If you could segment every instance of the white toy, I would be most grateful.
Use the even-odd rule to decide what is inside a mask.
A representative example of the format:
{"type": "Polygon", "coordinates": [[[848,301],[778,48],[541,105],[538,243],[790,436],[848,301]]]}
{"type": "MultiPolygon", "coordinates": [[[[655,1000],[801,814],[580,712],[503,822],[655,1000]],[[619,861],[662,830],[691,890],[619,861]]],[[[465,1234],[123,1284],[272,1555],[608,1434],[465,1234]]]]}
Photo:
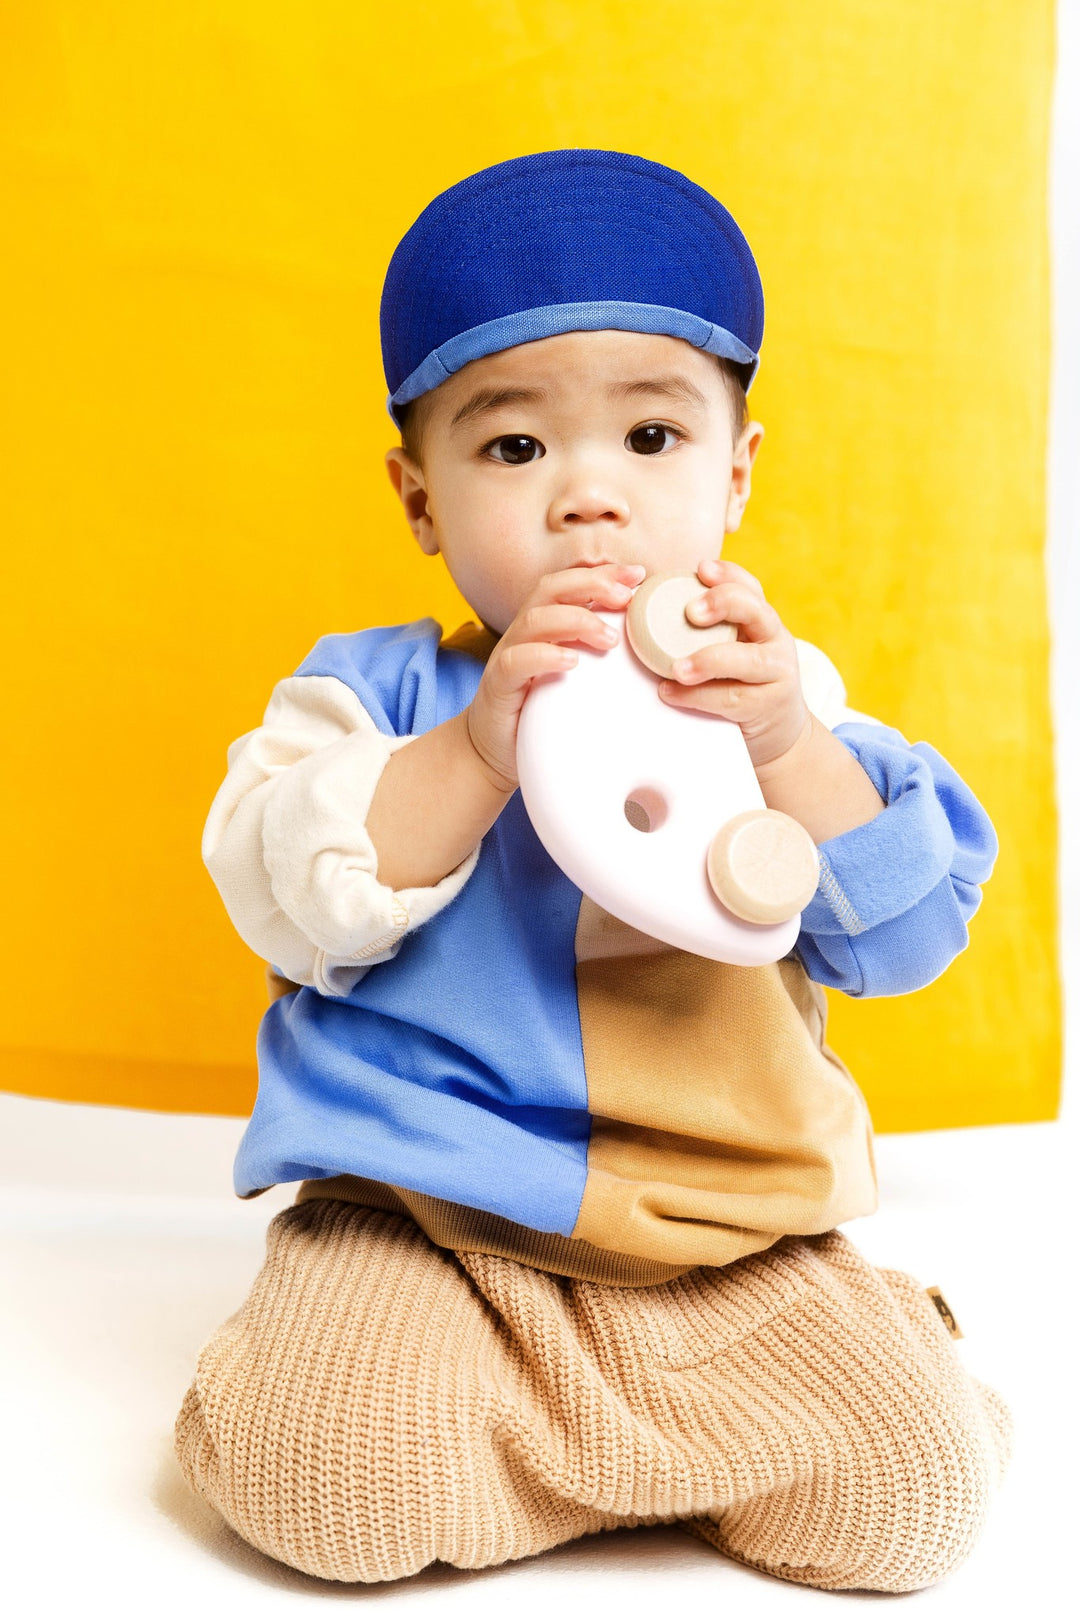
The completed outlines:
{"type": "Polygon", "coordinates": [[[798,935],[801,910],[818,887],[817,851],[808,833],[790,817],[766,807],[741,731],[728,719],[667,705],[658,694],[656,675],[669,675],[672,660],[737,633],[733,626],[694,627],[685,617],[685,608],[703,589],[695,574],[653,574],[638,587],[625,613],[598,610],[598,617],[619,632],[619,642],[606,653],[580,644],[574,668],[533,680],[518,722],[517,765],[524,806],[546,851],[574,884],[606,911],[656,939],[706,957],[742,966],[761,966],[787,956],[798,935]]]}

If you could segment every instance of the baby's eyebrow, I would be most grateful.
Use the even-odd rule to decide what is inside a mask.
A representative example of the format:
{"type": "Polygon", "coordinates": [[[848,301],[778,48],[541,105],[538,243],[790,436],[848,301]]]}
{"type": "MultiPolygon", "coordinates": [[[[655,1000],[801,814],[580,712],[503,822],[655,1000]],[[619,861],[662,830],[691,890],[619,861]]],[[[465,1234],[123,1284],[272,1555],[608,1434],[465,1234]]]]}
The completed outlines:
{"type": "MultiPolygon", "coordinates": [[[[709,402],[703,393],[689,380],[677,374],[666,374],[653,377],[639,378],[613,383],[607,391],[611,399],[629,399],[643,397],[665,397],[706,411],[709,402]]],[[[545,389],[519,386],[481,388],[462,404],[451,420],[450,430],[506,406],[543,404],[550,396],[545,389]]]]}
{"type": "Polygon", "coordinates": [[[543,403],[548,398],[547,391],[538,388],[508,387],[499,388],[491,387],[482,389],[469,398],[457,411],[450,424],[451,430],[463,423],[508,405],[543,403]]]}
{"type": "Polygon", "coordinates": [[[649,396],[664,396],[695,407],[701,410],[707,410],[708,399],[691,381],[677,374],[670,374],[630,380],[613,384],[609,390],[610,397],[617,399],[628,399],[649,396]]]}

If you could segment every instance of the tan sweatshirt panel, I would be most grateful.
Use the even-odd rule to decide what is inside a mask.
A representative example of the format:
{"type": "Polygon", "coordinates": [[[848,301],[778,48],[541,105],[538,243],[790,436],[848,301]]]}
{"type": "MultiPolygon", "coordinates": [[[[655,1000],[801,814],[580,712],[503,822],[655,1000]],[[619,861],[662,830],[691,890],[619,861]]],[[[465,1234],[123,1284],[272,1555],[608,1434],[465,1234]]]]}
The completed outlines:
{"type": "Polygon", "coordinates": [[[592,1125],[585,1192],[573,1238],[670,1263],[722,1265],[769,1245],[781,1235],[819,1233],[877,1207],[871,1128],[865,1101],[847,1070],[824,1044],[824,996],[794,959],[760,968],[735,967],[674,949],[632,951],[634,930],[626,930],[618,955],[612,948],[621,926],[589,902],[582,905],[578,929],[578,1002],[592,1125]]]}

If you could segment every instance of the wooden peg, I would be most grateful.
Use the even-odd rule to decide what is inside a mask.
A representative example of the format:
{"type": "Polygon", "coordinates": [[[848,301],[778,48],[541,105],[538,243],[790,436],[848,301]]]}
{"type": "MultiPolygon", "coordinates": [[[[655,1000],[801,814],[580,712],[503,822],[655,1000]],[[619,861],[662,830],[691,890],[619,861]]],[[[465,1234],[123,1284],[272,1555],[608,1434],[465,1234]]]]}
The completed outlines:
{"type": "Polygon", "coordinates": [[[645,666],[661,677],[672,678],[673,663],[679,658],[691,656],[705,646],[737,639],[737,626],[725,623],[699,626],[686,619],[686,609],[690,602],[701,596],[706,589],[696,575],[679,572],[660,572],[647,577],[635,592],[626,609],[626,632],[634,653],[645,666]]]}
{"type": "Polygon", "coordinates": [[[817,850],[808,832],[795,820],[781,811],[766,808],[748,810],[731,818],[715,836],[706,858],[709,880],[720,902],[740,920],[761,924],[781,923],[799,913],[816,892],[820,876],[817,850]]]}

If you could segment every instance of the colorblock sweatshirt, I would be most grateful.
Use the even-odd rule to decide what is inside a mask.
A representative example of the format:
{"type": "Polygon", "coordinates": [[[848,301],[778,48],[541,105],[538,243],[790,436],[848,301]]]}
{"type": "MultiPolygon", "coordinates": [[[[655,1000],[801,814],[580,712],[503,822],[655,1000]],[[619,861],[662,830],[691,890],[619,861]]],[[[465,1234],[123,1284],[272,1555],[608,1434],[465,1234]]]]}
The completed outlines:
{"type": "Polygon", "coordinates": [[[436,885],[395,891],[381,882],[365,817],[390,754],[468,706],[496,638],[472,624],[447,639],[431,618],[325,638],[272,695],[261,726],[235,741],[204,832],[203,856],[241,938],[268,962],[278,991],[258,1030],[258,1100],[236,1157],[235,1189],[244,1198],[281,1182],[303,1181],[300,1196],[339,1196],[410,1214],[441,1245],[500,1253],[564,1274],[640,1286],[762,1249],[784,1234],[821,1232],[876,1207],[869,1113],[855,1081],[825,1043],[824,984],[857,996],[901,994],[932,982],[961,950],[997,852],[992,826],[971,792],[935,750],[848,708],[841,678],[818,648],[797,644],[807,704],[862,764],[887,805],[876,818],[819,846],[820,880],[791,957],[763,968],[738,968],[693,955],[637,932],[588,900],[547,856],[516,792],[476,848],[436,885]]]}

